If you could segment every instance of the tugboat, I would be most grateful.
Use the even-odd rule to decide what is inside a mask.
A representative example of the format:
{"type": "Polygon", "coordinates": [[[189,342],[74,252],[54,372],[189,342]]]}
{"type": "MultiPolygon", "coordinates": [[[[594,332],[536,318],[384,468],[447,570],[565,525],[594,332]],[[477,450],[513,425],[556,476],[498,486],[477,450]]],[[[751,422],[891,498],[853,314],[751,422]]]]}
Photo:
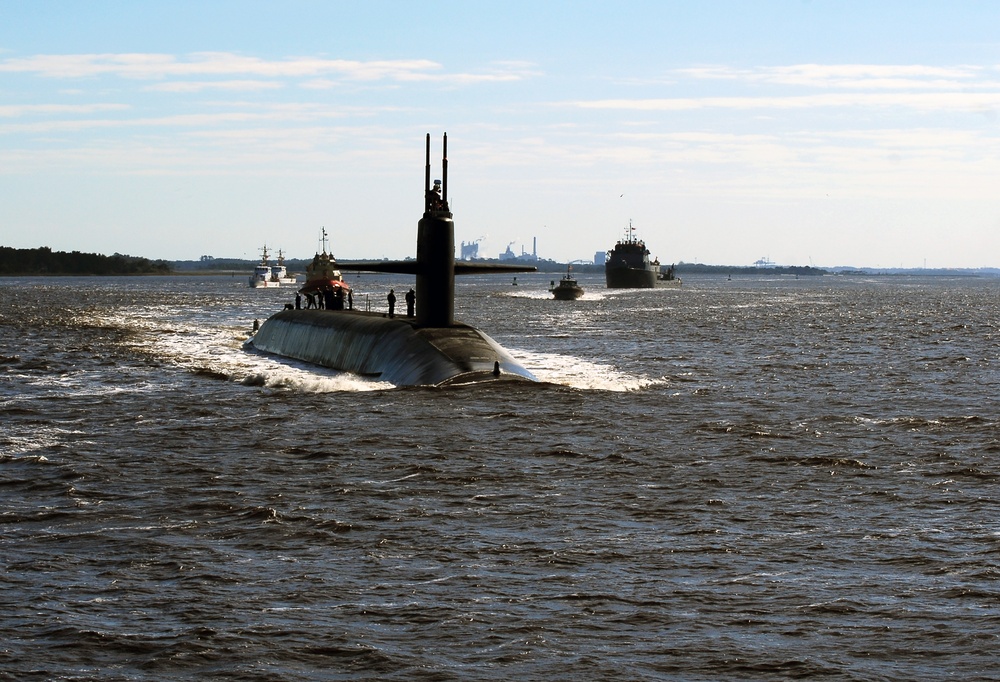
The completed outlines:
{"type": "Polygon", "coordinates": [[[608,288],[655,288],[660,270],[660,264],[658,260],[651,261],[649,257],[650,253],[643,242],[636,237],[635,230],[630,221],[628,232],[625,238],[618,241],[613,250],[608,252],[607,259],[605,264],[606,284],[608,288]]]}
{"type": "Polygon", "coordinates": [[[674,265],[661,267],[660,271],[658,274],[658,279],[661,286],[669,286],[673,285],[680,286],[682,283],[682,279],[676,276],[675,267],[674,265]]]}
{"type": "Polygon", "coordinates": [[[575,300],[583,296],[584,290],[579,285],[576,279],[570,273],[572,267],[568,266],[566,275],[562,277],[558,285],[552,280],[550,290],[555,300],[575,300]]]}
{"type": "Polygon", "coordinates": [[[350,297],[351,287],[343,279],[337,263],[332,253],[327,253],[327,233],[324,226],[321,233],[321,252],[316,253],[312,262],[306,266],[307,275],[305,284],[299,289],[299,293],[305,295],[310,302],[310,308],[315,301],[324,303],[323,307],[331,309],[343,309],[345,299],[352,302],[350,297]]]}

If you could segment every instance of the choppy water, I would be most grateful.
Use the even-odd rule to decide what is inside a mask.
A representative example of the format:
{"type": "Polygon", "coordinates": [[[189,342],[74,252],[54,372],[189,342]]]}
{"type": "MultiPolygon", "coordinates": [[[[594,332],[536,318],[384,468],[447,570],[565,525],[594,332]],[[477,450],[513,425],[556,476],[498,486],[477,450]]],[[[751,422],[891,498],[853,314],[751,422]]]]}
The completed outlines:
{"type": "MultiPolygon", "coordinates": [[[[933,278],[687,278],[682,289],[606,291],[597,277],[580,276],[588,296],[577,302],[548,301],[549,275],[525,275],[519,287],[487,277],[460,280],[455,315],[495,337],[547,383],[444,389],[403,389],[241,351],[252,321],[280,308],[290,292],[247,289],[243,278],[0,279],[0,678],[14,680],[334,680],[829,679],[833,680],[1000,679],[1000,436],[997,391],[1000,350],[1000,280],[933,278]]],[[[364,276],[355,283],[378,306],[388,285],[409,286],[405,279],[364,276]]]]}

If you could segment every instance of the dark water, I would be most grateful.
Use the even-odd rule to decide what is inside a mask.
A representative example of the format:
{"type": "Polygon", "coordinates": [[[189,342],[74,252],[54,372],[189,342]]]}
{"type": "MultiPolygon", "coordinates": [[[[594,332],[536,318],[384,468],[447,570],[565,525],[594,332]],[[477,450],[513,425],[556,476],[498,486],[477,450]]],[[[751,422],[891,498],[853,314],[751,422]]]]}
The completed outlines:
{"type": "MultiPolygon", "coordinates": [[[[282,306],[289,292],[246,289],[243,278],[0,279],[0,679],[466,680],[737,679],[923,680],[1000,678],[1000,437],[997,390],[1000,355],[1000,280],[931,278],[687,279],[682,289],[608,292],[593,276],[580,278],[589,295],[576,303],[547,300],[548,275],[519,276],[520,287],[488,278],[461,280],[455,313],[507,346],[546,383],[449,389],[402,389],[242,352],[249,324],[282,306]]],[[[386,289],[409,282],[366,276],[355,283],[378,306],[386,289]]]]}

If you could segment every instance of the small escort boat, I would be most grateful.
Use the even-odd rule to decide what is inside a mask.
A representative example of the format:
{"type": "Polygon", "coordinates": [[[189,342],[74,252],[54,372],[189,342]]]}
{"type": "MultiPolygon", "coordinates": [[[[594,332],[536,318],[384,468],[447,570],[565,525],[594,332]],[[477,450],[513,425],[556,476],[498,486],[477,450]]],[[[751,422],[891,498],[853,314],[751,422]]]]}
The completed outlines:
{"type": "Polygon", "coordinates": [[[563,276],[557,285],[552,280],[550,290],[555,300],[575,300],[583,296],[584,290],[579,285],[576,279],[570,274],[571,266],[567,267],[567,274],[563,276]]]}
{"type": "Polygon", "coordinates": [[[657,286],[681,286],[682,282],[681,278],[677,277],[674,264],[669,266],[661,266],[660,272],[658,274],[657,286]]]}

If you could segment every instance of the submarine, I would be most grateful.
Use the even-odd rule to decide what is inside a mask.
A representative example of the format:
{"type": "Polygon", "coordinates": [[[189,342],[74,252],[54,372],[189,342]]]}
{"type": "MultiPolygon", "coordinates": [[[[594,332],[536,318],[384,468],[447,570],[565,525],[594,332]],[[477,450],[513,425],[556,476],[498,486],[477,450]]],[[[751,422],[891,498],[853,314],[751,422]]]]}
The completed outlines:
{"type": "Polygon", "coordinates": [[[414,317],[390,316],[383,313],[345,309],[284,309],[269,317],[245,343],[245,348],[390,382],[398,386],[445,386],[494,381],[537,381],[536,377],[484,332],[454,320],[455,275],[536,271],[532,265],[455,262],[454,223],[447,196],[448,169],[447,132],[442,141],[442,177],[431,186],[431,136],[427,133],[423,217],[418,221],[415,261],[353,261],[338,265],[343,270],[415,275],[414,317]]]}

